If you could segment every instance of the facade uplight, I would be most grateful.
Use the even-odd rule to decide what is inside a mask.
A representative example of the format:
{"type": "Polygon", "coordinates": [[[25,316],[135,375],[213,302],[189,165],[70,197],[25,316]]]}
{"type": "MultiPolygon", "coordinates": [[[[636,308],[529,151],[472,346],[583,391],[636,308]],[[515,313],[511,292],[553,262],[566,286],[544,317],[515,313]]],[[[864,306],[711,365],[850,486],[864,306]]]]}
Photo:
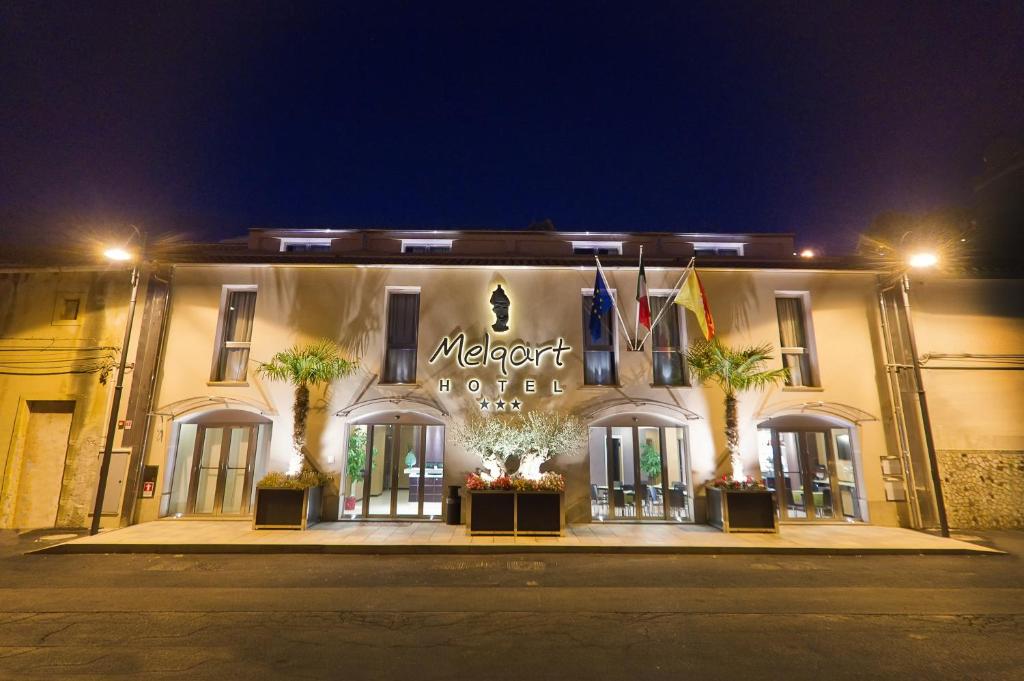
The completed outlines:
{"type": "Polygon", "coordinates": [[[935,253],[927,252],[918,252],[910,255],[908,263],[911,267],[920,269],[934,267],[938,262],[938,257],[935,253]]]}

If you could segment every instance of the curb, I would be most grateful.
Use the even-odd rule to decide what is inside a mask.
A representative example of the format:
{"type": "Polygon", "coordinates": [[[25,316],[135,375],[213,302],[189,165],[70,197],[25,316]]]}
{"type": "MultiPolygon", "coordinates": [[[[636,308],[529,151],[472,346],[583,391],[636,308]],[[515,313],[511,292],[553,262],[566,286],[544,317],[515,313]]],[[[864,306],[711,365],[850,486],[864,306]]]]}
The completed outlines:
{"type": "Polygon", "coordinates": [[[651,555],[820,555],[858,556],[897,555],[1008,555],[1004,552],[983,547],[973,548],[909,548],[777,547],[651,546],[521,545],[512,544],[486,545],[395,544],[391,545],[297,544],[104,544],[95,543],[79,544],[68,542],[30,551],[25,555],[163,554],[215,554],[274,555],[297,554],[334,555],[391,555],[554,554],[651,555]]]}

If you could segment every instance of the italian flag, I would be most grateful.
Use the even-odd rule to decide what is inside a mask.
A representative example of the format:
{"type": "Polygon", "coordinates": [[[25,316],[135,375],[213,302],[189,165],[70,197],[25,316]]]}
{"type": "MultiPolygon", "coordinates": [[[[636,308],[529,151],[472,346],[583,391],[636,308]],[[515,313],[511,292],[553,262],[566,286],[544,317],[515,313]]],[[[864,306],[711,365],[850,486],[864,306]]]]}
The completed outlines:
{"type": "Polygon", "coordinates": [[[651,312],[649,300],[649,293],[644,266],[641,261],[637,282],[636,299],[638,303],[638,318],[639,324],[651,331],[651,312]]]}
{"type": "Polygon", "coordinates": [[[694,269],[687,278],[674,301],[675,304],[681,305],[693,312],[706,340],[714,336],[715,330],[714,324],[704,287],[694,269]]]}

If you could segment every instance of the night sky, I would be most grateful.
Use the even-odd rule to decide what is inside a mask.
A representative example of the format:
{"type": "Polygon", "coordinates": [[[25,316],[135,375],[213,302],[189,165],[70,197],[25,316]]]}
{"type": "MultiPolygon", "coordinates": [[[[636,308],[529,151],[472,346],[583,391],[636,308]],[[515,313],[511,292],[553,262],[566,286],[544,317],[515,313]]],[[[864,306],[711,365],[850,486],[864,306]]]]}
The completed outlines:
{"type": "Polygon", "coordinates": [[[134,222],[153,232],[169,230],[215,239],[240,235],[250,226],[305,227],[351,226],[520,227],[547,217],[564,230],[796,231],[802,244],[849,251],[855,235],[882,211],[924,211],[967,201],[990,139],[1024,131],[1024,3],[940,2],[768,3],[554,3],[144,2],[0,2],[0,226],[8,240],[134,222]]]}

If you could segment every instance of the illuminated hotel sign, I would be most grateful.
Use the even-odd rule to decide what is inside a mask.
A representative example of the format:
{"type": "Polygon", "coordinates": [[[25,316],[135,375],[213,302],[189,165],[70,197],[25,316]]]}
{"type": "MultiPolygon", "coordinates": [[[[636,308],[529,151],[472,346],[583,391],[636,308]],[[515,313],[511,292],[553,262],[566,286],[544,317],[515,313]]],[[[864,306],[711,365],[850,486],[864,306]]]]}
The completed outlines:
{"type": "MultiPolygon", "coordinates": [[[[511,381],[508,377],[511,371],[525,368],[542,369],[546,363],[557,369],[565,367],[564,356],[573,350],[562,336],[545,345],[536,345],[519,342],[511,344],[502,343],[486,333],[476,342],[468,339],[464,331],[456,335],[443,337],[429,357],[429,363],[433,364],[444,358],[454,358],[456,366],[461,370],[484,369],[496,370],[502,377],[495,380],[496,396],[492,401],[482,394],[484,386],[479,378],[471,377],[463,382],[468,391],[482,396],[479,403],[481,410],[521,409],[523,403],[515,397],[506,402],[505,395],[511,381]]],[[[537,378],[525,378],[519,384],[523,394],[536,394],[539,389],[537,378]]],[[[438,392],[451,393],[453,386],[453,378],[441,378],[438,382],[438,392]]],[[[559,395],[565,391],[555,378],[550,384],[550,395],[559,395]]],[[[495,327],[504,326],[503,322],[507,322],[507,315],[499,315],[495,327]]]]}

